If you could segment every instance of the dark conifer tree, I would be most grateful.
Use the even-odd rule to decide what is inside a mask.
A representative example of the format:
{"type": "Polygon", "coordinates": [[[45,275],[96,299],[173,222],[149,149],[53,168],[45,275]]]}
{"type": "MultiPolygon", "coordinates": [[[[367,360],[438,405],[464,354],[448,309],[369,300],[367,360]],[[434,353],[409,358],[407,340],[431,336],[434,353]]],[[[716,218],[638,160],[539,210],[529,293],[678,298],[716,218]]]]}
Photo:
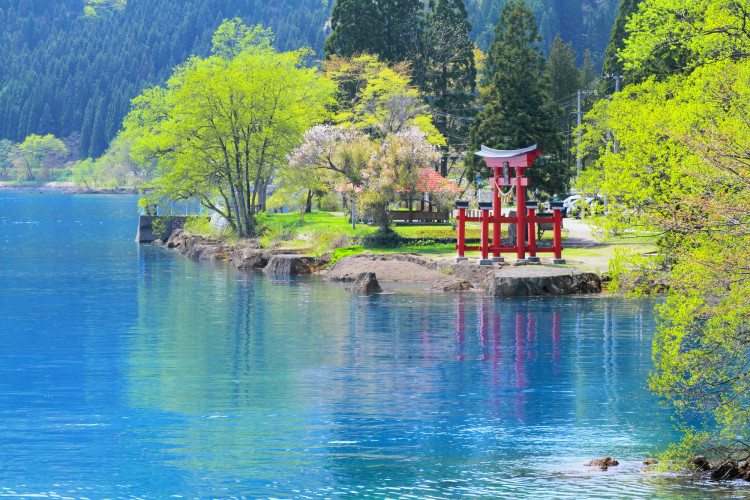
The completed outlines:
{"type": "Polygon", "coordinates": [[[566,190],[571,173],[569,166],[564,162],[564,151],[561,135],[556,127],[557,107],[550,96],[548,78],[545,73],[546,62],[539,47],[540,40],[535,19],[531,11],[522,0],[510,0],[503,6],[494,38],[487,56],[491,85],[483,101],[484,108],[478,115],[470,134],[470,145],[467,158],[469,180],[479,175],[486,180],[490,173],[482,160],[473,154],[483,145],[497,149],[518,149],[537,144],[538,149],[545,153],[527,171],[531,189],[550,195],[566,190]]]}
{"type": "Polygon", "coordinates": [[[333,55],[339,55],[343,57],[350,57],[355,54],[360,53],[380,54],[382,50],[382,27],[380,11],[376,2],[372,0],[335,0],[331,14],[331,32],[324,44],[324,50],[326,57],[333,55]]]}
{"type": "Polygon", "coordinates": [[[550,79],[551,87],[551,96],[557,103],[575,93],[581,88],[580,77],[580,73],[576,66],[576,53],[573,51],[571,42],[565,43],[558,34],[551,45],[547,70],[550,79]]]}
{"type": "Polygon", "coordinates": [[[91,140],[88,152],[88,156],[92,158],[97,158],[106,150],[107,140],[105,133],[106,119],[106,106],[102,97],[97,103],[91,133],[91,140]]]}
{"type": "Polygon", "coordinates": [[[571,43],[565,43],[558,34],[551,45],[547,69],[547,73],[551,82],[550,91],[551,97],[558,106],[557,126],[565,143],[564,154],[565,161],[571,165],[574,160],[571,150],[573,144],[571,131],[576,127],[575,107],[577,100],[577,92],[583,88],[581,73],[576,67],[576,56],[571,43]]]}
{"type": "Polygon", "coordinates": [[[40,117],[38,128],[39,133],[43,135],[56,133],[56,128],[54,119],[51,108],[48,102],[44,104],[42,113],[40,117]]]}
{"type": "Polygon", "coordinates": [[[84,159],[88,157],[91,143],[91,137],[93,128],[94,116],[96,110],[92,103],[91,99],[87,105],[84,113],[83,122],[80,134],[79,157],[80,159],[84,159]]]}
{"type": "MultiPolygon", "coordinates": [[[[614,25],[611,32],[609,44],[606,48],[604,61],[602,67],[602,75],[617,75],[624,76],[624,69],[623,64],[617,57],[618,52],[624,48],[624,43],[626,36],[625,26],[630,16],[635,13],[641,0],[622,0],[619,5],[618,12],[614,25]]],[[[602,95],[607,95],[613,93],[615,89],[615,85],[612,78],[601,78],[600,87],[600,91],[602,95]]]]}
{"type": "Polygon", "coordinates": [[[471,26],[467,19],[467,13],[463,0],[430,0],[427,16],[422,54],[415,66],[415,77],[421,89],[427,97],[431,107],[437,111],[436,116],[438,127],[447,138],[450,145],[465,148],[468,140],[468,118],[476,114],[472,105],[476,86],[476,70],[474,58],[474,46],[469,37],[471,26]]]}
{"type": "Polygon", "coordinates": [[[420,51],[420,45],[422,38],[424,7],[421,0],[379,0],[378,4],[381,16],[383,47],[379,55],[387,62],[397,62],[416,59],[420,51]]]}

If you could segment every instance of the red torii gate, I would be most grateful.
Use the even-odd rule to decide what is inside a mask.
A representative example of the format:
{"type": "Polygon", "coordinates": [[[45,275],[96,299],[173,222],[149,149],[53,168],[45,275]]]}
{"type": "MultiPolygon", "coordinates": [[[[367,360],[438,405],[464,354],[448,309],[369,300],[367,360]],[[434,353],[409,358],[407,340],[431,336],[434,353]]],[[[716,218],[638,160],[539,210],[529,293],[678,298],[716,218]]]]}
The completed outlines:
{"type": "Polygon", "coordinates": [[[536,212],[538,206],[536,201],[525,202],[525,188],[528,184],[528,179],[523,176],[525,168],[530,167],[541,153],[534,145],[524,149],[514,150],[498,150],[481,146],[481,151],[474,154],[483,157],[487,165],[493,169],[494,177],[490,182],[493,187],[493,202],[479,202],[480,217],[466,217],[466,210],[470,207],[467,201],[457,201],[458,216],[457,261],[467,259],[464,255],[465,251],[481,251],[480,265],[490,265],[494,262],[504,262],[500,254],[515,252],[518,261],[527,261],[525,254],[529,253],[528,261],[539,262],[537,252],[554,252],[553,264],[562,264],[566,261],[561,258],[562,246],[561,239],[562,217],[561,213],[562,202],[552,202],[553,217],[537,217],[536,212]],[[500,186],[516,186],[516,216],[502,216],[501,203],[499,191],[500,186]],[[536,227],[537,223],[552,223],[554,230],[553,246],[539,248],[536,244],[536,227]],[[481,240],[479,246],[466,246],[465,241],[465,225],[467,221],[481,222],[481,240]],[[516,223],[516,246],[503,246],[501,240],[501,223],[516,223]],[[492,244],[489,240],[489,223],[493,225],[492,244]],[[515,168],[515,177],[510,178],[510,168],[515,168]],[[528,229],[528,244],[525,242],[528,229]],[[493,258],[488,258],[491,251],[493,258]]]}

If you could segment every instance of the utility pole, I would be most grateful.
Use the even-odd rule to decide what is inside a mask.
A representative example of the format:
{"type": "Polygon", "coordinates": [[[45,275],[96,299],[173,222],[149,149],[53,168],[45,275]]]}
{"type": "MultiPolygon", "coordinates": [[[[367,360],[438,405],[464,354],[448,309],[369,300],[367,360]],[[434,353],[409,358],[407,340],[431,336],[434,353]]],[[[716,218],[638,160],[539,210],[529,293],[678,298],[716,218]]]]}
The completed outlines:
{"type": "MultiPolygon", "coordinates": [[[[615,83],[615,93],[618,93],[620,90],[620,83],[624,76],[621,75],[608,74],[603,77],[614,79],[615,83]]],[[[618,155],[619,151],[619,143],[615,136],[613,142],[613,153],[618,155]]],[[[608,203],[609,201],[606,193],[604,196],[604,208],[605,214],[608,210],[608,203]]],[[[609,144],[610,136],[610,132],[608,129],[607,134],[607,141],[609,144]]],[[[606,177],[606,170],[605,175],[606,177]]]]}
{"type": "MultiPolygon", "coordinates": [[[[606,74],[602,76],[605,78],[610,78],[614,80],[615,84],[615,89],[614,93],[618,93],[620,90],[620,83],[624,77],[621,75],[610,74],[606,74]]],[[[618,155],[619,151],[619,144],[615,137],[613,141],[613,153],[618,155]]],[[[609,130],[607,133],[607,140],[609,143],[610,135],[609,130]]]]}

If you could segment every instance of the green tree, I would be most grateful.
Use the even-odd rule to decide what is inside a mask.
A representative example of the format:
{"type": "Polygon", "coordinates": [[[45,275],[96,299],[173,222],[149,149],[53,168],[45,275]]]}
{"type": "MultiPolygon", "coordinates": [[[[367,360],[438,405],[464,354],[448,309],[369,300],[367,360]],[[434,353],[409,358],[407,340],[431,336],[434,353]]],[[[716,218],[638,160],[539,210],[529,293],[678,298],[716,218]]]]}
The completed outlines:
{"type": "Polygon", "coordinates": [[[325,42],[324,47],[326,58],[336,55],[348,58],[358,54],[368,53],[373,54],[381,54],[383,47],[381,13],[377,2],[370,0],[336,0],[333,6],[331,14],[331,32],[325,42]]]}
{"type": "Polygon", "coordinates": [[[554,40],[550,49],[547,71],[551,83],[550,92],[551,97],[558,105],[558,114],[556,120],[556,125],[561,134],[565,138],[564,142],[565,146],[563,154],[567,164],[573,164],[572,148],[573,147],[571,131],[575,128],[577,122],[575,116],[572,112],[576,109],[562,104],[576,103],[576,93],[584,87],[581,81],[581,73],[576,67],[576,55],[570,43],[565,44],[558,34],[554,40]]]}
{"type": "Polygon", "coordinates": [[[383,46],[378,54],[384,61],[389,62],[414,61],[420,52],[420,46],[422,38],[424,7],[421,0],[379,0],[378,4],[381,15],[383,46]]]}
{"type": "Polygon", "coordinates": [[[308,51],[278,53],[270,47],[270,33],[258,27],[248,31],[237,21],[226,21],[218,31],[211,57],[204,59],[194,57],[174,72],[165,89],[158,87],[148,90],[133,101],[133,109],[125,120],[125,135],[133,144],[131,154],[142,164],[157,160],[161,175],[155,184],[158,194],[149,197],[179,199],[199,197],[202,204],[227,218],[240,237],[254,236],[256,230],[255,215],[265,199],[266,188],[278,166],[298,142],[306,128],[325,117],[325,107],[333,94],[333,86],[315,70],[302,67],[308,51]],[[229,50],[228,40],[242,48],[238,51],[229,50]]]}
{"type": "MultiPolygon", "coordinates": [[[[626,36],[626,25],[629,19],[637,10],[639,3],[643,0],[622,0],[618,7],[618,13],[613,27],[611,33],[609,43],[605,50],[605,55],[602,68],[602,74],[607,75],[617,75],[624,76],[625,72],[622,60],[617,56],[624,47],[626,36]]],[[[610,95],[615,91],[614,82],[610,79],[601,79],[600,90],[601,95],[610,95]]]]}
{"type": "Polygon", "coordinates": [[[469,37],[471,25],[468,21],[465,6],[462,0],[430,0],[426,21],[423,48],[418,66],[422,73],[416,75],[416,79],[431,107],[435,112],[440,133],[447,137],[449,144],[464,149],[468,141],[468,119],[476,114],[473,106],[477,72],[474,57],[474,46],[469,37]]]}
{"type": "MultiPolygon", "coordinates": [[[[546,62],[538,46],[540,39],[533,14],[521,0],[511,0],[503,6],[494,38],[487,55],[486,74],[492,81],[482,100],[484,108],[478,115],[470,134],[469,153],[479,151],[481,145],[499,149],[519,149],[535,144],[546,154],[539,158],[527,172],[531,188],[548,195],[566,191],[571,174],[571,167],[565,163],[565,151],[556,123],[558,112],[557,106],[550,96],[546,62]]],[[[472,180],[479,176],[487,179],[490,173],[481,158],[470,153],[466,158],[468,179],[472,180]]]]}
{"type": "Polygon", "coordinates": [[[625,68],[648,79],[627,85],[622,92],[599,102],[587,118],[585,145],[601,153],[595,167],[586,172],[582,185],[602,190],[612,201],[604,229],[639,231],[658,236],[659,254],[650,260],[640,256],[617,259],[611,266],[611,273],[621,285],[636,285],[640,291],[667,285],[667,302],[659,308],[659,327],[653,344],[654,370],[649,381],[651,389],[674,405],[684,439],[667,454],[678,467],[686,456],[702,453],[713,459],[745,460],[750,452],[746,427],[750,414],[750,351],[750,285],[747,255],[750,250],[750,157],[745,146],[750,140],[750,128],[746,118],[750,110],[750,37],[737,28],[747,22],[747,13],[733,0],[698,1],[687,4],[664,0],[646,0],[630,20],[626,47],[620,52],[625,68]],[[600,147],[607,131],[613,131],[620,144],[618,153],[600,147]],[[673,50],[677,50],[685,64],[669,75],[662,70],[677,64],[673,50]],[[664,36],[676,43],[672,48],[664,47],[664,36]]]}
{"type": "Polygon", "coordinates": [[[423,27],[423,6],[421,0],[336,0],[331,13],[331,33],[324,43],[326,58],[335,55],[346,57],[363,54],[370,54],[378,56],[383,60],[390,63],[415,60],[419,54],[423,27]]]}
{"type": "Polygon", "coordinates": [[[333,121],[338,124],[354,126],[368,133],[374,138],[382,138],[400,131],[407,126],[414,125],[418,127],[427,135],[430,142],[436,145],[445,145],[445,139],[432,123],[428,108],[421,98],[417,89],[410,85],[410,75],[406,64],[387,65],[374,56],[366,54],[349,59],[332,56],[324,65],[324,70],[327,77],[337,84],[337,103],[333,121]]]}
{"type": "Polygon", "coordinates": [[[76,161],[72,168],[73,179],[75,184],[83,187],[87,190],[91,190],[92,188],[96,187],[97,183],[94,161],[90,158],[86,158],[88,159],[76,161]]]}
{"type": "Polygon", "coordinates": [[[24,180],[48,179],[52,176],[55,165],[61,156],[68,152],[63,142],[50,134],[43,136],[32,134],[14,148],[10,153],[19,179],[24,180]]]}
{"type": "Polygon", "coordinates": [[[14,143],[7,139],[0,139],[0,178],[5,179],[9,179],[13,165],[11,159],[11,153],[14,147],[14,143]]]}

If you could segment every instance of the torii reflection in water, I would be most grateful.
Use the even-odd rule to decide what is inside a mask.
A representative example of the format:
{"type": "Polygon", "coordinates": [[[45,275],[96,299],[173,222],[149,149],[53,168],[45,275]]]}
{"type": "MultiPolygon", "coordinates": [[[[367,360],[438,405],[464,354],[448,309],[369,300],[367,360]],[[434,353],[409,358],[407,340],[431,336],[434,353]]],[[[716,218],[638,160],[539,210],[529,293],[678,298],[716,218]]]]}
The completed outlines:
{"type": "Polygon", "coordinates": [[[456,299],[456,333],[455,360],[463,363],[475,361],[488,363],[485,370],[490,378],[494,404],[498,412],[507,402],[507,391],[515,391],[514,412],[518,420],[525,420],[525,406],[531,385],[530,378],[543,372],[558,373],[560,369],[562,346],[562,313],[560,309],[543,312],[527,307],[521,301],[510,302],[488,297],[473,301],[459,295],[456,299]],[[551,341],[551,349],[540,346],[548,337],[551,341]]]}

